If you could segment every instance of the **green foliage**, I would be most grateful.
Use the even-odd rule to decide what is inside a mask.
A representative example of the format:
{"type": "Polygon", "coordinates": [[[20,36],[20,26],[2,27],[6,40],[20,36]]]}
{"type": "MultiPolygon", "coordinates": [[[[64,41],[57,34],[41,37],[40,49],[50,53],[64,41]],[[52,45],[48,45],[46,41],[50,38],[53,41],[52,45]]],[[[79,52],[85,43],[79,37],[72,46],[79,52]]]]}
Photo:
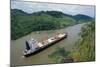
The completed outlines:
{"type": "Polygon", "coordinates": [[[11,12],[11,39],[13,40],[18,39],[18,38],[30,33],[30,32],[34,31],[47,30],[57,29],[66,27],[72,25],[79,23],[80,22],[76,22],[75,18],[74,18],[70,15],[68,15],[58,11],[43,11],[37,12],[30,14],[29,14],[17,9],[12,9],[11,12]]]}
{"type": "Polygon", "coordinates": [[[57,49],[49,55],[48,56],[50,59],[57,63],[59,63],[63,60],[61,59],[64,59],[68,56],[70,52],[66,51],[62,46],[62,48],[58,47],[59,48],[55,48],[57,49]]]}
{"type": "Polygon", "coordinates": [[[95,23],[93,20],[92,22],[87,24],[82,28],[82,32],[80,33],[81,37],[76,44],[74,49],[72,50],[71,55],[74,59],[76,61],[94,61],[95,59],[95,23]]]}

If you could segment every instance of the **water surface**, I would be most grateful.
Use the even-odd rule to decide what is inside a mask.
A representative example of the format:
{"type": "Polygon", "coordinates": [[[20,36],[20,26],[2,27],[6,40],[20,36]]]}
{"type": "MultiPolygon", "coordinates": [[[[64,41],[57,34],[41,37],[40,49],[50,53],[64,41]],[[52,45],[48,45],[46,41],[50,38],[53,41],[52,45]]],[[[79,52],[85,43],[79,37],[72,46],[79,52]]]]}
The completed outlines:
{"type": "Polygon", "coordinates": [[[84,24],[76,24],[78,25],[71,26],[63,29],[55,30],[44,31],[40,31],[40,33],[33,32],[27,35],[16,40],[11,40],[11,65],[23,65],[38,64],[42,64],[55,63],[49,59],[48,56],[48,55],[54,51],[55,51],[55,48],[60,47],[65,47],[66,50],[71,50],[73,47],[75,43],[79,37],[78,33],[80,32],[81,28],[84,24]],[[25,48],[25,41],[30,39],[33,38],[38,39],[36,40],[41,41],[42,38],[47,37],[51,37],[55,35],[55,33],[58,33],[56,32],[60,33],[61,32],[62,33],[63,32],[67,33],[66,32],[68,33],[68,37],[61,41],[57,43],[52,46],[51,46],[48,48],[35,55],[31,56],[27,58],[22,58],[23,54],[22,52],[25,48]]]}

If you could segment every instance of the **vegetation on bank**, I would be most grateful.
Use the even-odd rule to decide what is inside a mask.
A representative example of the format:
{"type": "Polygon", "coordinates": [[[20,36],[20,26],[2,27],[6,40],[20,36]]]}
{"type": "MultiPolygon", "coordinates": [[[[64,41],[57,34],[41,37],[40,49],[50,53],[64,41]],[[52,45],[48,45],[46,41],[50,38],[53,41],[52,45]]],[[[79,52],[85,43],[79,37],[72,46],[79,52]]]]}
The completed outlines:
{"type": "Polygon", "coordinates": [[[90,21],[92,18],[88,16],[79,14],[74,16],[62,13],[63,12],[55,11],[43,11],[37,12],[30,14],[27,13],[21,10],[15,9],[11,9],[11,39],[14,40],[19,38],[27,34],[32,32],[33,31],[48,30],[52,30],[66,27],[72,25],[79,23],[86,22],[86,21],[90,21]]]}
{"type": "Polygon", "coordinates": [[[61,59],[65,59],[67,56],[68,58],[68,56],[70,52],[66,51],[64,47],[57,47],[59,48],[55,48],[57,49],[52,53],[49,55],[48,56],[50,59],[56,63],[59,63],[63,60],[61,59]]]}
{"type": "Polygon", "coordinates": [[[89,23],[83,27],[80,34],[81,36],[81,38],[77,41],[75,46],[71,53],[71,55],[75,62],[80,61],[94,61],[95,59],[95,22],[94,21],[90,23],[89,23]]]}
{"type": "Polygon", "coordinates": [[[57,48],[54,52],[47,56],[49,57],[49,58],[53,60],[53,61],[57,63],[66,62],[74,62],[89,61],[94,61],[95,59],[95,22],[93,21],[87,24],[82,27],[81,32],[79,35],[82,36],[80,38],[75,44],[74,48],[72,50],[66,51],[65,48],[57,48]]]}

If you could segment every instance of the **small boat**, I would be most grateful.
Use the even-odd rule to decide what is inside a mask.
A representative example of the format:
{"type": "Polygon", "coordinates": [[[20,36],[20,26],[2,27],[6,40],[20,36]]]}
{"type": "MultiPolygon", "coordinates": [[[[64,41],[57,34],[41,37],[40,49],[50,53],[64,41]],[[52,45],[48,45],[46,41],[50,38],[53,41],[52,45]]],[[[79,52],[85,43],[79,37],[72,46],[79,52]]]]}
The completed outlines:
{"type": "Polygon", "coordinates": [[[38,53],[52,45],[58,42],[67,37],[67,34],[65,33],[61,33],[56,35],[55,36],[44,40],[40,42],[39,42],[36,40],[32,38],[31,40],[27,41],[26,42],[26,48],[23,53],[25,57],[27,57],[38,53]]]}

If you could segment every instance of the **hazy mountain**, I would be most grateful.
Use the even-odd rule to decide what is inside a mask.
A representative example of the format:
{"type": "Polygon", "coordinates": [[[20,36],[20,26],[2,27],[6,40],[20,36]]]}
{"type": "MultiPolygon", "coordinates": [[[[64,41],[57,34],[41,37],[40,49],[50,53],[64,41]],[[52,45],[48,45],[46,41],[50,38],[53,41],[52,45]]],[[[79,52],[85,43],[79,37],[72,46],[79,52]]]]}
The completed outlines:
{"type": "Polygon", "coordinates": [[[43,11],[35,12],[30,14],[18,9],[11,9],[11,14],[14,15],[31,15],[38,16],[42,14],[46,14],[51,16],[59,18],[60,17],[64,17],[65,16],[73,18],[76,20],[90,20],[94,18],[91,17],[86,15],[80,14],[74,15],[74,16],[67,14],[62,13],[64,12],[56,11],[43,11]]]}
{"type": "Polygon", "coordinates": [[[94,18],[91,17],[86,15],[78,14],[74,16],[74,19],[77,20],[83,20],[88,21],[94,18]]]}
{"type": "Polygon", "coordinates": [[[11,15],[27,15],[29,14],[21,10],[15,9],[11,9],[11,15]]]}

